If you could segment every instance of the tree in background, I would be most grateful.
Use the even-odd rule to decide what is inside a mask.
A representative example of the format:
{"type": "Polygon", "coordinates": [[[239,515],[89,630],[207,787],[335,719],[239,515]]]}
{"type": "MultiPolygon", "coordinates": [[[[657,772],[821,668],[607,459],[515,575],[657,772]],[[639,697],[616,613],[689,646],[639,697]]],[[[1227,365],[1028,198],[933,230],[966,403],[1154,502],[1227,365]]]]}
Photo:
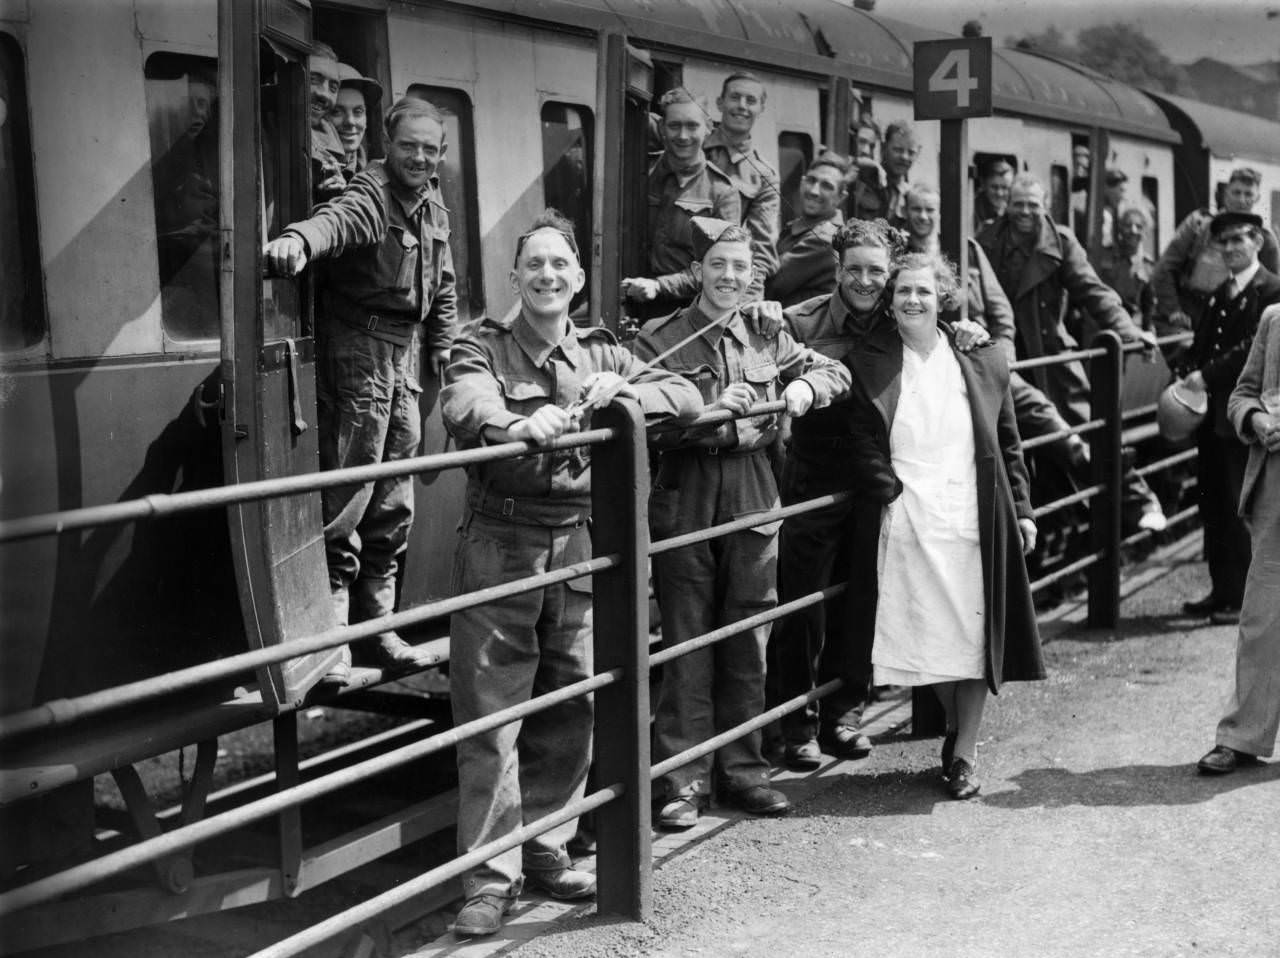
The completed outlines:
{"type": "Polygon", "coordinates": [[[1184,71],[1170,60],[1155,42],[1133,23],[1118,21],[1110,24],[1091,27],[1080,30],[1073,45],[1057,27],[1051,26],[1041,33],[1030,33],[1010,41],[1012,46],[1074,61],[1121,82],[1171,93],[1187,93],[1188,85],[1184,71]]]}

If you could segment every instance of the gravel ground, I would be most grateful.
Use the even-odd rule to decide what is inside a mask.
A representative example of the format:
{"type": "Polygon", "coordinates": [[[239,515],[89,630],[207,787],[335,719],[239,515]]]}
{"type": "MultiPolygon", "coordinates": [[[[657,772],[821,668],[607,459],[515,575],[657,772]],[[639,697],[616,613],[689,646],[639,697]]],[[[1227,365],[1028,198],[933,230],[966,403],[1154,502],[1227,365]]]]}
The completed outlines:
{"type": "Polygon", "coordinates": [[[989,705],[979,757],[983,794],[962,804],[946,799],[937,776],[937,740],[883,742],[866,762],[846,764],[785,820],[747,820],[712,835],[655,872],[654,918],[648,923],[604,922],[592,916],[564,922],[518,950],[519,958],[659,958],[727,956],[844,956],[860,952],[892,956],[1275,956],[1280,954],[1280,761],[1218,780],[1196,775],[1193,762],[1210,746],[1233,660],[1234,629],[1199,625],[1171,615],[1185,598],[1203,592],[1204,567],[1195,562],[1176,567],[1124,604],[1125,622],[1118,635],[1076,629],[1047,645],[1049,681],[1009,686],[989,705]]]}

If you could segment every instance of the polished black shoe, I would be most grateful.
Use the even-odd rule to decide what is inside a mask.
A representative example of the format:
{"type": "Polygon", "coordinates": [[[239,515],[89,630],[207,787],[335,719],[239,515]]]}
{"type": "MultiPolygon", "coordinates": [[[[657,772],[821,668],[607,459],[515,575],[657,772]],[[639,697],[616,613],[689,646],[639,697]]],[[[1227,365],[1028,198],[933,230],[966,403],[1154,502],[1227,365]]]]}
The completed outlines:
{"type": "Polygon", "coordinates": [[[721,795],[721,801],[755,815],[768,816],[776,816],[786,814],[792,806],[786,795],[779,791],[760,784],[742,789],[726,790],[721,795]]]}
{"type": "Polygon", "coordinates": [[[1238,751],[1223,745],[1217,745],[1202,757],[1196,765],[1201,774],[1216,775],[1222,775],[1234,772],[1238,767],[1261,764],[1259,758],[1248,753],[1238,751]]]}
{"type": "Polygon", "coordinates": [[[437,664],[437,658],[425,650],[420,650],[406,642],[393,631],[386,631],[354,645],[354,654],[357,664],[372,667],[399,674],[418,671],[437,664]]]}
{"type": "Polygon", "coordinates": [[[951,763],[946,778],[946,787],[952,799],[963,800],[976,796],[980,790],[980,786],[975,779],[976,770],[965,758],[954,758],[951,763]]]}
{"type": "Polygon", "coordinates": [[[1221,625],[1239,625],[1241,608],[1238,606],[1225,605],[1216,609],[1210,613],[1209,619],[1212,624],[1221,625]]]}
{"type": "Polygon", "coordinates": [[[822,763],[822,753],[816,740],[811,739],[803,742],[788,743],[785,747],[784,758],[784,764],[790,769],[800,771],[809,771],[819,768],[822,763]]]}
{"type": "Polygon", "coordinates": [[[823,729],[818,740],[823,752],[844,759],[861,759],[866,757],[872,752],[872,744],[869,738],[856,727],[840,725],[823,729]]]}
{"type": "Polygon", "coordinates": [[[1223,604],[1215,594],[1211,593],[1202,599],[1185,602],[1182,607],[1183,614],[1194,616],[1208,616],[1217,609],[1221,608],[1223,604]]]}
{"type": "Polygon", "coordinates": [[[957,731],[953,730],[947,732],[943,739],[941,750],[941,762],[942,772],[944,780],[949,777],[949,772],[954,756],[955,747],[958,735],[957,731]]]}

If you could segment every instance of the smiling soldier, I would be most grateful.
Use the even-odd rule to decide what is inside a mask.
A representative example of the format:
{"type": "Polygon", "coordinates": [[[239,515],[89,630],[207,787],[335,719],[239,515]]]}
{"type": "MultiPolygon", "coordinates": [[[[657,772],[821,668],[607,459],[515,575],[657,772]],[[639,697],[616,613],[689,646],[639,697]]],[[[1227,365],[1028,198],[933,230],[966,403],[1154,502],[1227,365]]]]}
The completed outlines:
{"type": "Polygon", "coordinates": [[[840,209],[846,195],[845,181],[850,163],[838,154],[824,153],[811,163],[801,182],[802,215],[789,222],[778,242],[779,268],[766,286],[767,298],[781,302],[785,308],[819,295],[831,293],[836,286],[839,261],[831,242],[844,221],[840,209]]]}
{"type": "MultiPolygon", "coordinates": [[[[355,176],[347,190],[319,208],[313,217],[289,225],[264,251],[265,262],[277,275],[294,276],[312,259],[328,259],[324,298],[317,316],[317,380],[321,469],[345,468],[414,456],[420,441],[418,345],[425,345],[429,373],[442,375],[456,326],[456,296],[447,211],[441,199],[436,171],[446,152],[445,131],[439,110],[424,100],[405,96],[385,115],[388,155],[355,176]]],[[[395,608],[397,567],[406,548],[413,515],[412,476],[322,490],[322,509],[331,591],[339,624],[353,624],[390,614],[395,608]]],[[[368,664],[400,672],[430,665],[431,657],[412,648],[391,630],[361,644],[368,664]]],[[[338,684],[345,678],[340,667],[329,679],[338,684]]]]}
{"type": "MultiPolygon", "coordinates": [[[[750,235],[743,227],[702,217],[693,219],[694,269],[701,291],[691,306],[646,324],[636,342],[636,357],[653,361],[700,330],[703,332],[662,360],[662,365],[697,385],[709,410],[726,410],[740,416],[756,403],[782,399],[793,417],[828,405],[846,393],[852,378],[846,367],[798,344],[785,330],[762,336],[747,324],[738,308],[753,278],[750,235]]],[[[768,451],[779,429],[777,413],[664,434],[649,510],[653,539],[663,539],[778,508],[780,498],[768,451]]],[[[774,520],[729,535],[655,556],[654,565],[666,643],[673,645],[773,608],[777,602],[778,521],[774,520]]],[[[760,714],[764,707],[765,651],[769,625],[761,625],[665,663],[654,723],[654,761],[666,759],[760,714]]],[[[786,795],[769,787],[769,772],[757,730],[664,776],[656,785],[657,824],[668,829],[693,827],[710,794],[713,764],[722,800],[758,815],[778,815],[791,807],[786,795]]]]}
{"type": "MultiPolygon", "coordinates": [[[[519,238],[510,282],[521,303],[519,313],[508,325],[487,318],[454,346],[442,400],[444,422],[462,449],[511,441],[545,442],[583,426],[580,409],[615,394],[638,400],[649,422],[695,418],[703,407],[696,386],[662,369],[647,370],[602,327],[580,328],[569,319],[570,302],[585,282],[571,222],[550,208],[519,238]]],[[[453,585],[455,595],[587,561],[592,553],[588,522],[591,499],[590,447],[576,447],[468,467],[467,510],[460,526],[453,585]]],[[[461,725],[592,675],[592,583],[588,576],[456,612],[451,621],[451,697],[455,724],[461,725]]],[[[591,752],[592,702],[581,696],[458,743],[459,800],[458,851],[462,856],[582,797],[591,752]]],[[[466,902],[453,928],[459,936],[494,934],[526,882],[558,900],[589,897],[595,893],[595,875],[573,868],[565,847],[576,826],[573,819],[468,871],[462,878],[466,902]]]]}

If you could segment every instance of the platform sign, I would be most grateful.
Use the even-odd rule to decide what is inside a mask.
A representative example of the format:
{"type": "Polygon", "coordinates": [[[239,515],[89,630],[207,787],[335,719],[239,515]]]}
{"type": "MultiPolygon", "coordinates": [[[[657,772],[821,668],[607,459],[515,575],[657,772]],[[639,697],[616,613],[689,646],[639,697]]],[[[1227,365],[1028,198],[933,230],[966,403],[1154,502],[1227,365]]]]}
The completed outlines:
{"type": "Polygon", "coordinates": [[[955,120],[992,115],[992,68],[993,58],[991,37],[917,41],[913,48],[914,80],[914,115],[916,120],[955,120]]]}

